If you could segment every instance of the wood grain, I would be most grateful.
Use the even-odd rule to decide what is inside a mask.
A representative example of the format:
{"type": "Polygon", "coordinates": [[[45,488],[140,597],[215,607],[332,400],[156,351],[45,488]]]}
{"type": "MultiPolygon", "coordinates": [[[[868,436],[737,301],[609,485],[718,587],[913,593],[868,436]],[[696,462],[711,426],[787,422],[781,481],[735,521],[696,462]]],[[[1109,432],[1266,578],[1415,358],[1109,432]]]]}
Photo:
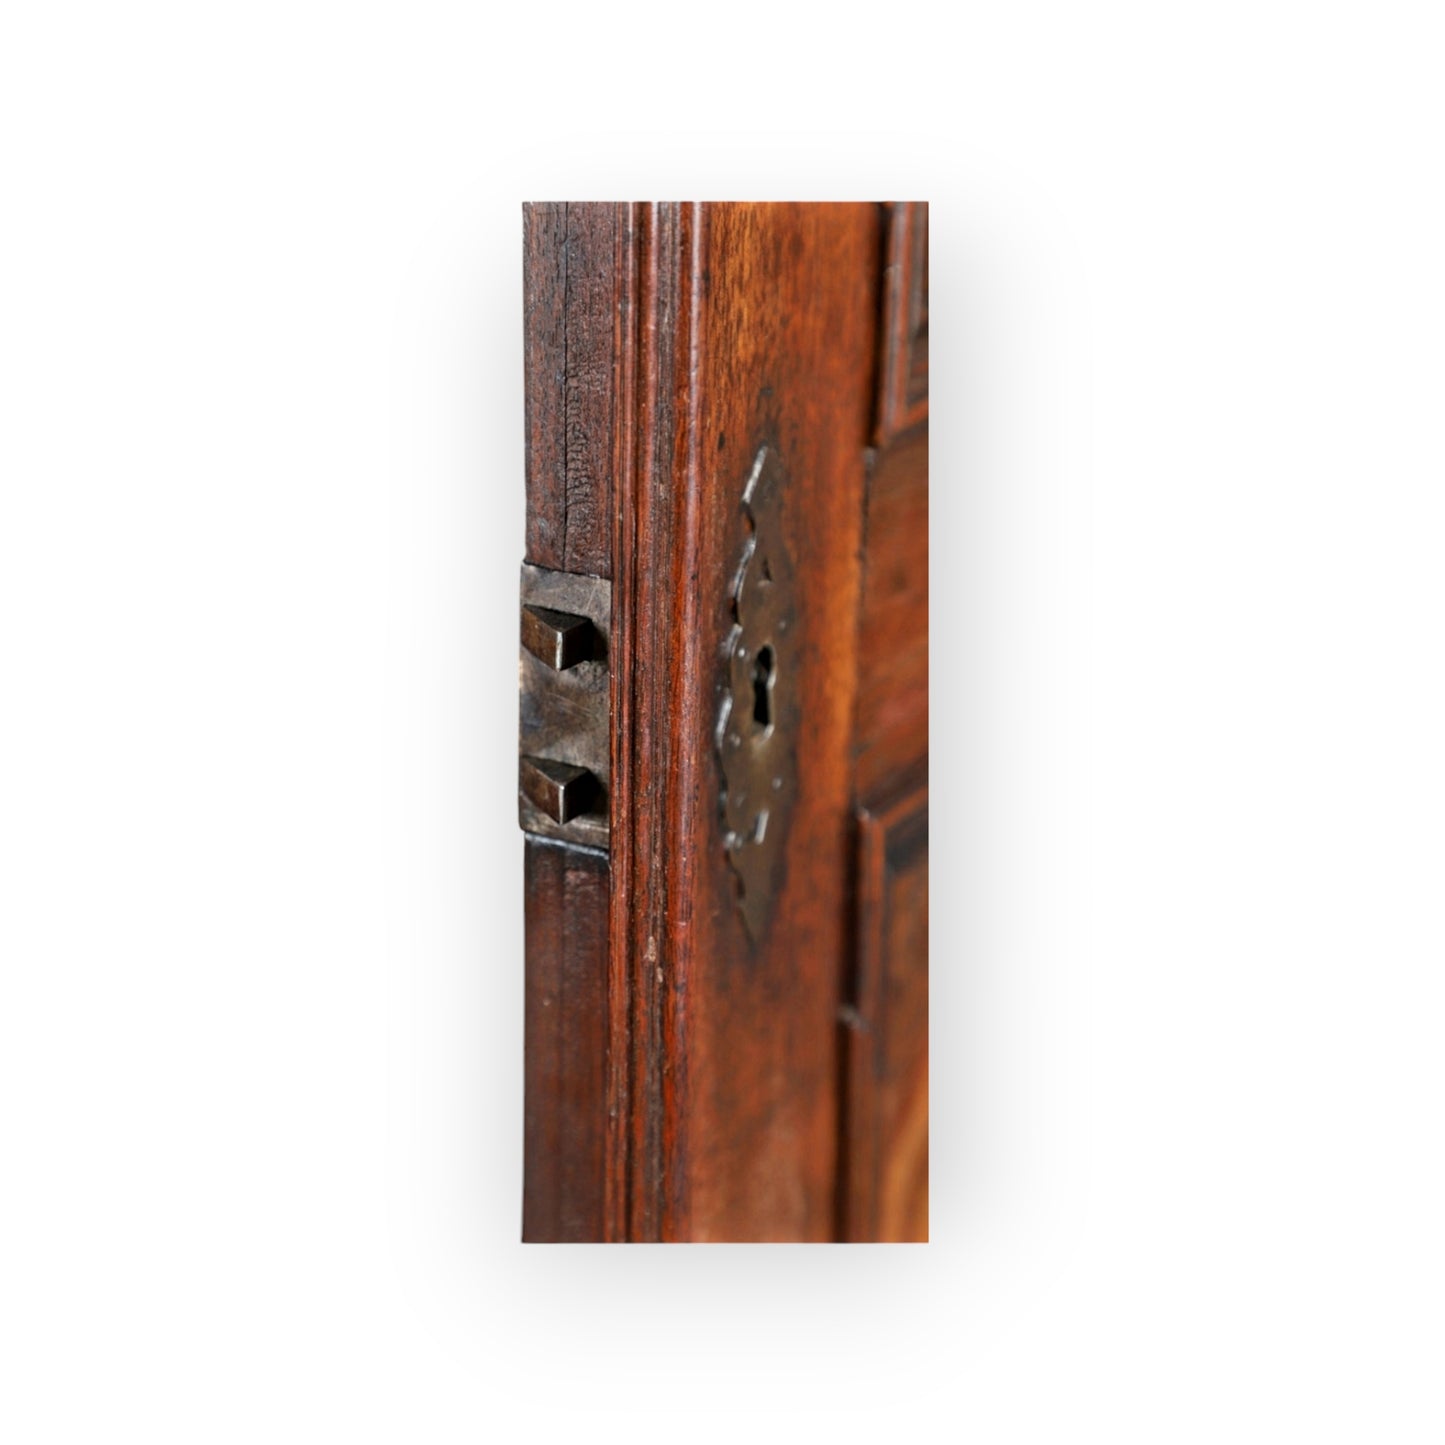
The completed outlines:
{"type": "Polygon", "coordinates": [[[857,796],[866,802],[928,754],[929,582],[928,529],[928,435],[926,423],[874,455],[867,492],[864,580],[858,637],[859,677],[857,720],[857,796]]]}
{"type": "Polygon", "coordinates": [[[921,202],[898,202],[888,205],[883,317],[880,332],[879,389],[875,435],[881,448],[906,431],[927,421],[928,413],[928,205],[921,202]]]}
{"type": "Polygon", "coordinates": [[[604,853],[528,837],[525,867],[525,920],[527,963],[525,998],[525,1093],[523,1239],[527,1242],[583,1242],[603,1238],[605,1089],[607,1054],[607,940],[606,936],[607,860],[604,853]]]}
{"type": "MultiPolygon", "coordinates": [[[[609,946],[611,865],[606,854],[529,843],[525,855],[527,1012],[523,1238],[533,1242],[625,1239],[625,1154],[618,1142],[628,1123],[628,992],[621,980],[628,960],[609,946]]],[[[540,203],[524,206],[524,351],[527,515],[526,560],[536,566],[610,579],[615,525],[612,482],[621,464],[631,393],[622,380],[631,293],[627,276],[630,206],[540,203]]],[[[617,707],[615,665],[608,680],[610,706],[617,707]]],[[[614,726],[609,747],[614,780],[618,753],[614,726]]]]}
{"type": "Polygon", "coordinates": [[[928,825],[926,769],[900,780],[896,792],[858,815],[858,970],[847,1020],[845,1183],[842,1217],[842,1237],[855,1241],[920,1242],[928,1239],[928,825]]]}
{"type": "Polygon", "coordinates": [[[533,565],[603,577],[611,577],[614,408],[620,207],[541,202],[524,206],[524,296],[527,523],[527,561],[533,565]]]}
{"type": "Polygon", "coordinates": [[[632,778],[612,825],[629,835],[627,872],[614,851],[613,917],[627,911],[624,945],[634,958],[631,1029],[638,1060],[632,1079],[631,1237],[826,1240],[834,1230],[838,1124],[836,1014],[849,947],[853,708],[865,448],[871,423],[878,233],[875,207],[740,205],[645,208],[641,220],[637,467],[620,502],[620,526],[635,570],[614,589],[630,616],[614,633],[625,648],[632,778]],[[789,478],[781,519],[800,594],[813,599],[799,621],[800,758],[808,759],[786,849],[785,882],[765,941],[749,942],[725,860],[713,731],[725,678],[721,645],[730,633],[729,582],[743,536],[741,490],[761,444],[776,446],[789,478]]]}
{"type": "Polygon", "coordinates": [[[920,1241],[928,1239],[928,691],[929,651],[927,263],[927,206],[902,202],[887,208],[887,254],[881,316],[878,418],[868,472],[862,595],[859,615],[855,769],[857,807],[856,956],[846,1012],[839,1236],[854,1241],[920,1241]]]}
{"type": "Polygon", "coordinates": [[[578,203],[527,208],[528,561],[612,578],[610,853],[564,863],[529,850],[527,1237],[651,1240],[823,1240],[837,1237],[850,1121],[843,1108],[844,1045],[837,1018],[855,969],[858,799],[926,754],[926,619],[916,619],[903,664],[888,655],[904,624],[890,609],[926,606],[926,571],[898,593],[898,568],[926,566],[926,439],[875,453],[887,212],[873,205],[578,203]],[[762,445],[775,450],[786,476],[778,518],[800,599],[795,674],[799,783],[776,904],[762,938],[749,938],[723,843],[722,778],[713,736],[724,687],[733,577],[749,523],[739,503],[750,468],[762,445]],[[859,697],[867,683],[908,693],[898,713],[859,697]],[[550,1029],[549,1000],[564,997],[578,1022],[550,1029]],[[577,939],[559,943],[544,920],[556,914],[577,939]]]}

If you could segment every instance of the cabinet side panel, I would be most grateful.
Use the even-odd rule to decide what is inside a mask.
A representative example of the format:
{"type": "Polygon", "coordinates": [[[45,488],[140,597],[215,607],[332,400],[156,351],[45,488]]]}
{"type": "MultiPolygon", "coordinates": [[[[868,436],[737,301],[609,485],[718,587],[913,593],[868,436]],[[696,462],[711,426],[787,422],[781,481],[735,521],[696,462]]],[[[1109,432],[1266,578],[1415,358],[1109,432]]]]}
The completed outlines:
{"type": "Polygon", "coordinates": [[[604,1148],[606,1116],[608,860],[602,853],[528,838],[525,853],[526,986],[525,991],[525,1097],[523,1240],[529,1242],[596,1242],[604,1238],[604,1148]]]}

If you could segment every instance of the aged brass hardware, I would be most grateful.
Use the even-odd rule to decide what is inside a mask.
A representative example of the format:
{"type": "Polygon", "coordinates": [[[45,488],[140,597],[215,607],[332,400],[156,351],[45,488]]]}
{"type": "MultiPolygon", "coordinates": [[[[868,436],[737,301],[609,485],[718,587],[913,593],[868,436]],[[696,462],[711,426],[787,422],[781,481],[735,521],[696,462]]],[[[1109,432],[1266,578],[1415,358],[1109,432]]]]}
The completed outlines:
{"type": "Polygon", "coordinates": [[[585,813],[596,799],[598,786],[596,777],[586,768],[553,760],[525,757],[521,757],[520,784],[522,793],[558,824],[564,824],[585,813]]]}
{"type": "Polygon", "coordinates": [[[562,671],[594,658],[596,633],[591,620],[587,617],[534,605],[523,605],[521,640],[529,652],[556,670],[562,671]]]}
{"type": "Polygon", "coordinates": [[[777,451],[764,445],[757,454],[742,494],[742,510],[746,531],[731,594],[735,621],[726,643],[727,673],[716,732],[724,783],[722,805],[725,849],[738,883],[738,903],[750,938],[761,940],[784,876],[784,847],[797,787],[795,744],[798,704],[793,685],[796,632],[792,563],[782,533],[780,505],[784,479],[777,451]]]}
{"type": "Polygon", "coordinates": [[[523,565],[521,571],[521,621],[519,667],[520,710],[518,800],[520,826],[529,833],[606,849],[609,839],[610,719],[608,645],[610,633],[611,585],[604,579],[523,565]]]}

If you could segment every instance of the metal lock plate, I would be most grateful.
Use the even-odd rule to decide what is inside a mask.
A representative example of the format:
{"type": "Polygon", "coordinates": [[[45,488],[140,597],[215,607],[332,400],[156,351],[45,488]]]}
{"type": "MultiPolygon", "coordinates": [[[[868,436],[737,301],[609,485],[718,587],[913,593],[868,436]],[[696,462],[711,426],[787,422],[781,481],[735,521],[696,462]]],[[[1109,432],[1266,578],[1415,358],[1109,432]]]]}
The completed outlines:
{"type": "Polygon", "coordinates": [[[795,746],[799,712],[795,602],[792,562],[782,531],[781,503],[784,481],[779,453],[765,445],[757,455],[743,491],[741,508],[746,530],[732,592],[734,622],[725,644],[726,673],[716,730],[724,787],[721,801],[726,854],[737,881],[737,900],[751,940],[761,942],[783,881],[785,844],[798,787],[795,746]]]}
{"type": "Polygon", "coordinates": [[[606,849],[609,841],[610,710],[609,689],[611,585],[603,579],[522,565],[521,598],[519,785],[519,823],[529,833],[606,849]]]}

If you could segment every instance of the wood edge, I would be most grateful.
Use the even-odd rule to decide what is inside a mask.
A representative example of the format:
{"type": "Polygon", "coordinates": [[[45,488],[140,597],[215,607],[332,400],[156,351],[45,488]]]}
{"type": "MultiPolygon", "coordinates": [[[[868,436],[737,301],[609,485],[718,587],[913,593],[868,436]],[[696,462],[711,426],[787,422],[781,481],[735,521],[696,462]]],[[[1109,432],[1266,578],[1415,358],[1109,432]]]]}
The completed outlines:
{"type": "Polygon", "coordinates": [[[641,207],[627,204],[617,231],[618,258],[615,273],[619,291],[615,317],[613,386],[616,398],[613,449],[613,582],[611,707],[612,720],[611,765],[613,780],[612,874],[608,905],[608,1003],[609,1023],[606,1182],[606,1231],[609,1242],[623,1242],[632,1238],[633,1106],[636,1063],[633,1020],[633,983],[630,898],[633,882],[632,764],[635,590],[636,518],[632,500],[636,485],[638,434],[637,422],[640,338],[641,207]]]}
{"type": "Polygon", "coordinates": [[[614,869],[610,905],[612,1016],[618,1053],[611,1179],[616,1237],[636,1241],[677,1240],[689,1235],[687,1181],[680,1165],[686,1156],[686,989],[688,876],[683,870],[674,885],[662,860],[676,864],[690,814],[692,780],[676,728],[686,710],[678,701],[703,686],[690,653],[676,645],[701,603],[688,583],[697,545],[688,528],[699,501],[695,380],[701,357],[703,208],[697,204],[647,203],[631,207],[628,229],[626,325],[622,334],[618,455],[614,501],[616,575],[614,579],[614,773],[619,809],[613,820],[614,869]],[[645,775],[652,785],[640,796],[629,782],[645,775]]]}
{"type": "Polygon", "coordinates": [[[916,241],[921,223],[926,225],[927,202],[886,202],[887,213],[880,330],[879,377],[877,418],[874,430],[874,445],[882,449],[928,421],[928,395],[909,402],[909,389],[913,315],[913,300],[918,262],[916,241]]]}
{"type": "Polygon", "coordinates": [[[607,897],[609,862],[604,852],[567,843],[528,837],[524,851],[526,980],[524,991],[524,1094],[522,1243],[597,1242],[605,1238],[603,1141],[597,1135],[604,1098],[591,1071],[595,1060],[599,1076],[605,1066],[605,997],[602,991],[606,936],[598,901],[607,897]],[[594,919],[592,927],[577,926],[579,916],[594,919]]]}
{"type": "Polygon", "coordinates": [[[885,949],[890,838],[912,817],[928,811],[928,768],[926,756],[873,799],[856,807],[856,973],[845,1009],[844,1150],[840,1171],[839,1237],[848,1243],[876,1242],[878,1230],[878,1172],[882,1149],[877,1108],[876,1043],[885,1028],[882,970],[885,949]]]}

